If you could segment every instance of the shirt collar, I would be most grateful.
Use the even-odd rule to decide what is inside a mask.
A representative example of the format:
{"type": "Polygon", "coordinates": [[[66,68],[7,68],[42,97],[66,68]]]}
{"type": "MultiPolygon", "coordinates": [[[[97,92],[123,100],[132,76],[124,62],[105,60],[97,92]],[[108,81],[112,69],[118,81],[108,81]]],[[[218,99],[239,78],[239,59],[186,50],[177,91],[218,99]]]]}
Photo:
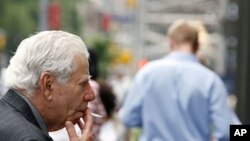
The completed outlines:
{"type": "Polygon", "coordinates": [[[186,53],[174,51],[172,52],[170,52],[167,56],[167,58],[174,59],[175,60],[186,61],[199,63],[199,60],[198,59],[194,54],[190,53],[186,53]]]}

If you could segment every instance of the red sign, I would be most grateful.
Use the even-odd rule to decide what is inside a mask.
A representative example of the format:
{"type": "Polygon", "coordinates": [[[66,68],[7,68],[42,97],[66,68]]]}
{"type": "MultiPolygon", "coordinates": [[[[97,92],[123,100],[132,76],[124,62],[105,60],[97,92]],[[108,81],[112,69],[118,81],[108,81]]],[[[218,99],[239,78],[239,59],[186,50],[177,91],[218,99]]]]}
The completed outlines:
{"type": "Polygon", "coordinates": [[[51,3],[50,5],[49,3],[48,10],[48,23],[49,29],[53,29],[56,30],[60,29],[61,25],[60,16],[61,18],[61,12],[60,5],[57,3],[51,3]]]}
{"type": "Polygon", "coordinates": [[[111,16],[107,14],[104,14],[102,15],[101,24],[103,31],[107,32],[108,31],[109,31],[111,20],[111,16]]]}

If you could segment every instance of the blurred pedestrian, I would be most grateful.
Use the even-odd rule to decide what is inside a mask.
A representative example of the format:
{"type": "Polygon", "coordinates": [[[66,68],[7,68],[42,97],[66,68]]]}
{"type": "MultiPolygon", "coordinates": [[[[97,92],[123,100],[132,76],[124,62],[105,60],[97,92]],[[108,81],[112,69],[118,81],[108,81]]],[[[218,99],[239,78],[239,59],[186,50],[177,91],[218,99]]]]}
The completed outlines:
{"type": "Polygon", "coordinates": [[[160,141],[208,141],[213,139],[221,141],[229,141],[229,124],[241,124],[234,112],[229,107],[227,103],[227,92],[222,81],[219,76],[199,63],[196,53],[199,48],[198,39],[198,33],[197,28],[193,26],[192,22],[187,20],[180,20],[171,25],[168,31],[168,37],[171,52],[165,57],[161,59],[147,63],[138,73],[135,77],[124,104],[119,113],[122,121],[127,127],[141,127],[142,131],[140,139],[142,141],[151,141],[155,140],[160,141]]]}
{"type": "MultiPolygon", "coordinates": [[[[104,117],[106,116],[106,112],[103,104],[100,98],[100,86],[98,81],[99,77],[99,71],[98,67],[99,61],[97,53],[93,48],[88,48],[88,51],[90,55],[89,60],[90,67],[89,65],[89,70],[91,77],[90,83],[96,95],[96,98],[92,101],[90,102],[88,106],[91,110],[91,111],[100,115],[104,117]]],[[[103,119],[101,118],[94,118],[93,132],[95,137],[96,137],[99,135],[99,131],[101,126],[103,122],[103,119]]]]}
{"type": "Polygon", "coordinates": [[[87,107],[88,102],[94,99],[95,96],[89,83],[89,70],[88,57],[89,55],[84,43],[78,36],[62,31],[43,31],[22,41],[15,54],[10,61],[10,64],[6,70],[5,77],[6,84],[9,89],[5,95],[1,98],[0,105],[0,141],[26,141],[30,140],[39,141],[52,141],[52,138],[49,136],[48,131],[54,131],[62,128],[66,126],[67,131],[70,141],[89,141],[93,140],[92,130],[93,122],[91,112],[87,107]],[[82,131],[81,135],[77,136],[74,126],[77,123],[82,131]]]}
{"type": "Polygon", "coordinates": [[[120,108],[124,101],[124,97],[125,98],[129,88],[131,84],[131,78],[127,75],[126,74],[125,70],[127,69],[123,66],[118,66],[118,67],[113,70],[115,70],[113,74],[112,73],[113,77],[110,78],[109,83],[111,86],[115,95],[116,95],[117,100],[117,104],[118,108],[120,108]]]}
{"type": "Polygon", "coordinates": [[[100,84],[100,98],[105,108],[106,114],[106,115],[104,118],[104,122],[101,126],[99,135],[98,136],[98,141],[125,141],[125,138],[126,132],[125,128],[119,119],[117,115],[117,101],[116,96],[113,91],[111,86],[105,81],[101,81],[100,84]]]}

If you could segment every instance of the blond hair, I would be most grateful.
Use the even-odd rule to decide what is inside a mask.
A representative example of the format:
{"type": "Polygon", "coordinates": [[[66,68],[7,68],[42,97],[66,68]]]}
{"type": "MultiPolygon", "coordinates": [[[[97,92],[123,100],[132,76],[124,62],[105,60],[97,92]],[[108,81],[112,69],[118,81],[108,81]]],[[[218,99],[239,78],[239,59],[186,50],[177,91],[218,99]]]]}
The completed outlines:
{"type": "Polygon", "coordinates": [[[188,43],[192,45],[194,53],[195,52],[198,50],[199,41],[198,36],[198,31],[196,27],[194,25],[193,21],[185,20],[179,20],[175,22],[169,27],[167,34],[169,38],[175,42],[175,44],[179,45],[181,44],[188,43]]]}

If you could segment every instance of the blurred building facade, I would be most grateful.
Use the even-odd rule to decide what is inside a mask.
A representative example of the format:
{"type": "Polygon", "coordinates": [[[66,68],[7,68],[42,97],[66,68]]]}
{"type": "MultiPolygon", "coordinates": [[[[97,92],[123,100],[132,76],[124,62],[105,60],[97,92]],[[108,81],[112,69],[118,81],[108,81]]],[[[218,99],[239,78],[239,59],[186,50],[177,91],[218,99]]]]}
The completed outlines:
{"type": "Polygon", "coordinates": [[[238,42],[237,46],[235,47],[237,51],[237,66],[236,85],[236,89],[238,100],[237,111],[240,117],[240,118],[244,124],[250,124],[250,103],[249,105],[250,97],[250,73],[249,75],[250,67],[249,61],[250,59],[250,52],[249,48],[250,44],[249,42],[250,32],[249,27],[250,21],[250,17],[249,13],[250,11],[249,6],[250,8],[250,2],[247,0],[233,0],[233,2],[237,4],[239,7],[239,20],[232,22],[229,26],[233,27],[230,33],[236,35],[236,38],[238,42]]]}
{"type": "MultiPolygon", "coordinates": [[[[212,69],[222,76],[230,92],[236,94],[238,101],[237,111],[244,122],[249,123],[250,115],[248,100],[250,100],[249,73],[248,75],[249,67],[249,33],[249,4],[249,0],[158,0],[87,0],[80,0],[69,3],[76,5],[70,7],[77,9],[78,17],[81,21],[78,33],[86,40],[101,37],[107,37],[112,40],[113,52],[121,51],[120,59],[115,59],[119,67],[123,65],[125,70],[128,74],[133,75],[138,70],[137,65],[143,59],[151,60],[159,58],[168,53],[168,45],[166,37],[166,32],[169,25],[174,21],[180,19],[190,19],[200,21],[204,24],[211,39],[212,48],[208,52],[213,58],[212,69]]],[[[14,32],[16,37],[12,39],[7,38],[11,33],[0,21],[0,70],[8,65],[8,53],[17,47],[11,44],[22,36],[17,36],[18,30],[14,32]],[[11,48],[6,48],[5,39],[11,48]],[[6,36],[4,40],[2,35],[6,36]]],[[[33,8],[33,17],[40,19],[40,23],[37,27],[42,26],[31,30],[45,30],[49,28],[46,22],[48,11],[44,11],[45,7],[54,0],[42,0],[34,3],[39,3],[40,8],[33,8]],[[39,11],[37,15],[36,10],[39,11]]],[[[62,21],[61,25],[57,25],[63,30],[68,30],[65,28],[74,27],[72,23],[67,26],[62,21]]],[[[68,13],[62,5],[61,9],[61,17],[63,12],[68,13]]],[[[33,24],[26,27],[33,27],[37,22],[28,22],[33,24]]],[[[11,6],[4,5],[6,9],[11,6]]],[[[64,18],[68,22],[70,18],[64,18]]],[[[69,14],[70,17],[75,14],[69,14]]],[[[53,1],[58,3],[58,0],[53,1]]],[[[25,13],[29,15],[32,13],[25,13]]]]}

